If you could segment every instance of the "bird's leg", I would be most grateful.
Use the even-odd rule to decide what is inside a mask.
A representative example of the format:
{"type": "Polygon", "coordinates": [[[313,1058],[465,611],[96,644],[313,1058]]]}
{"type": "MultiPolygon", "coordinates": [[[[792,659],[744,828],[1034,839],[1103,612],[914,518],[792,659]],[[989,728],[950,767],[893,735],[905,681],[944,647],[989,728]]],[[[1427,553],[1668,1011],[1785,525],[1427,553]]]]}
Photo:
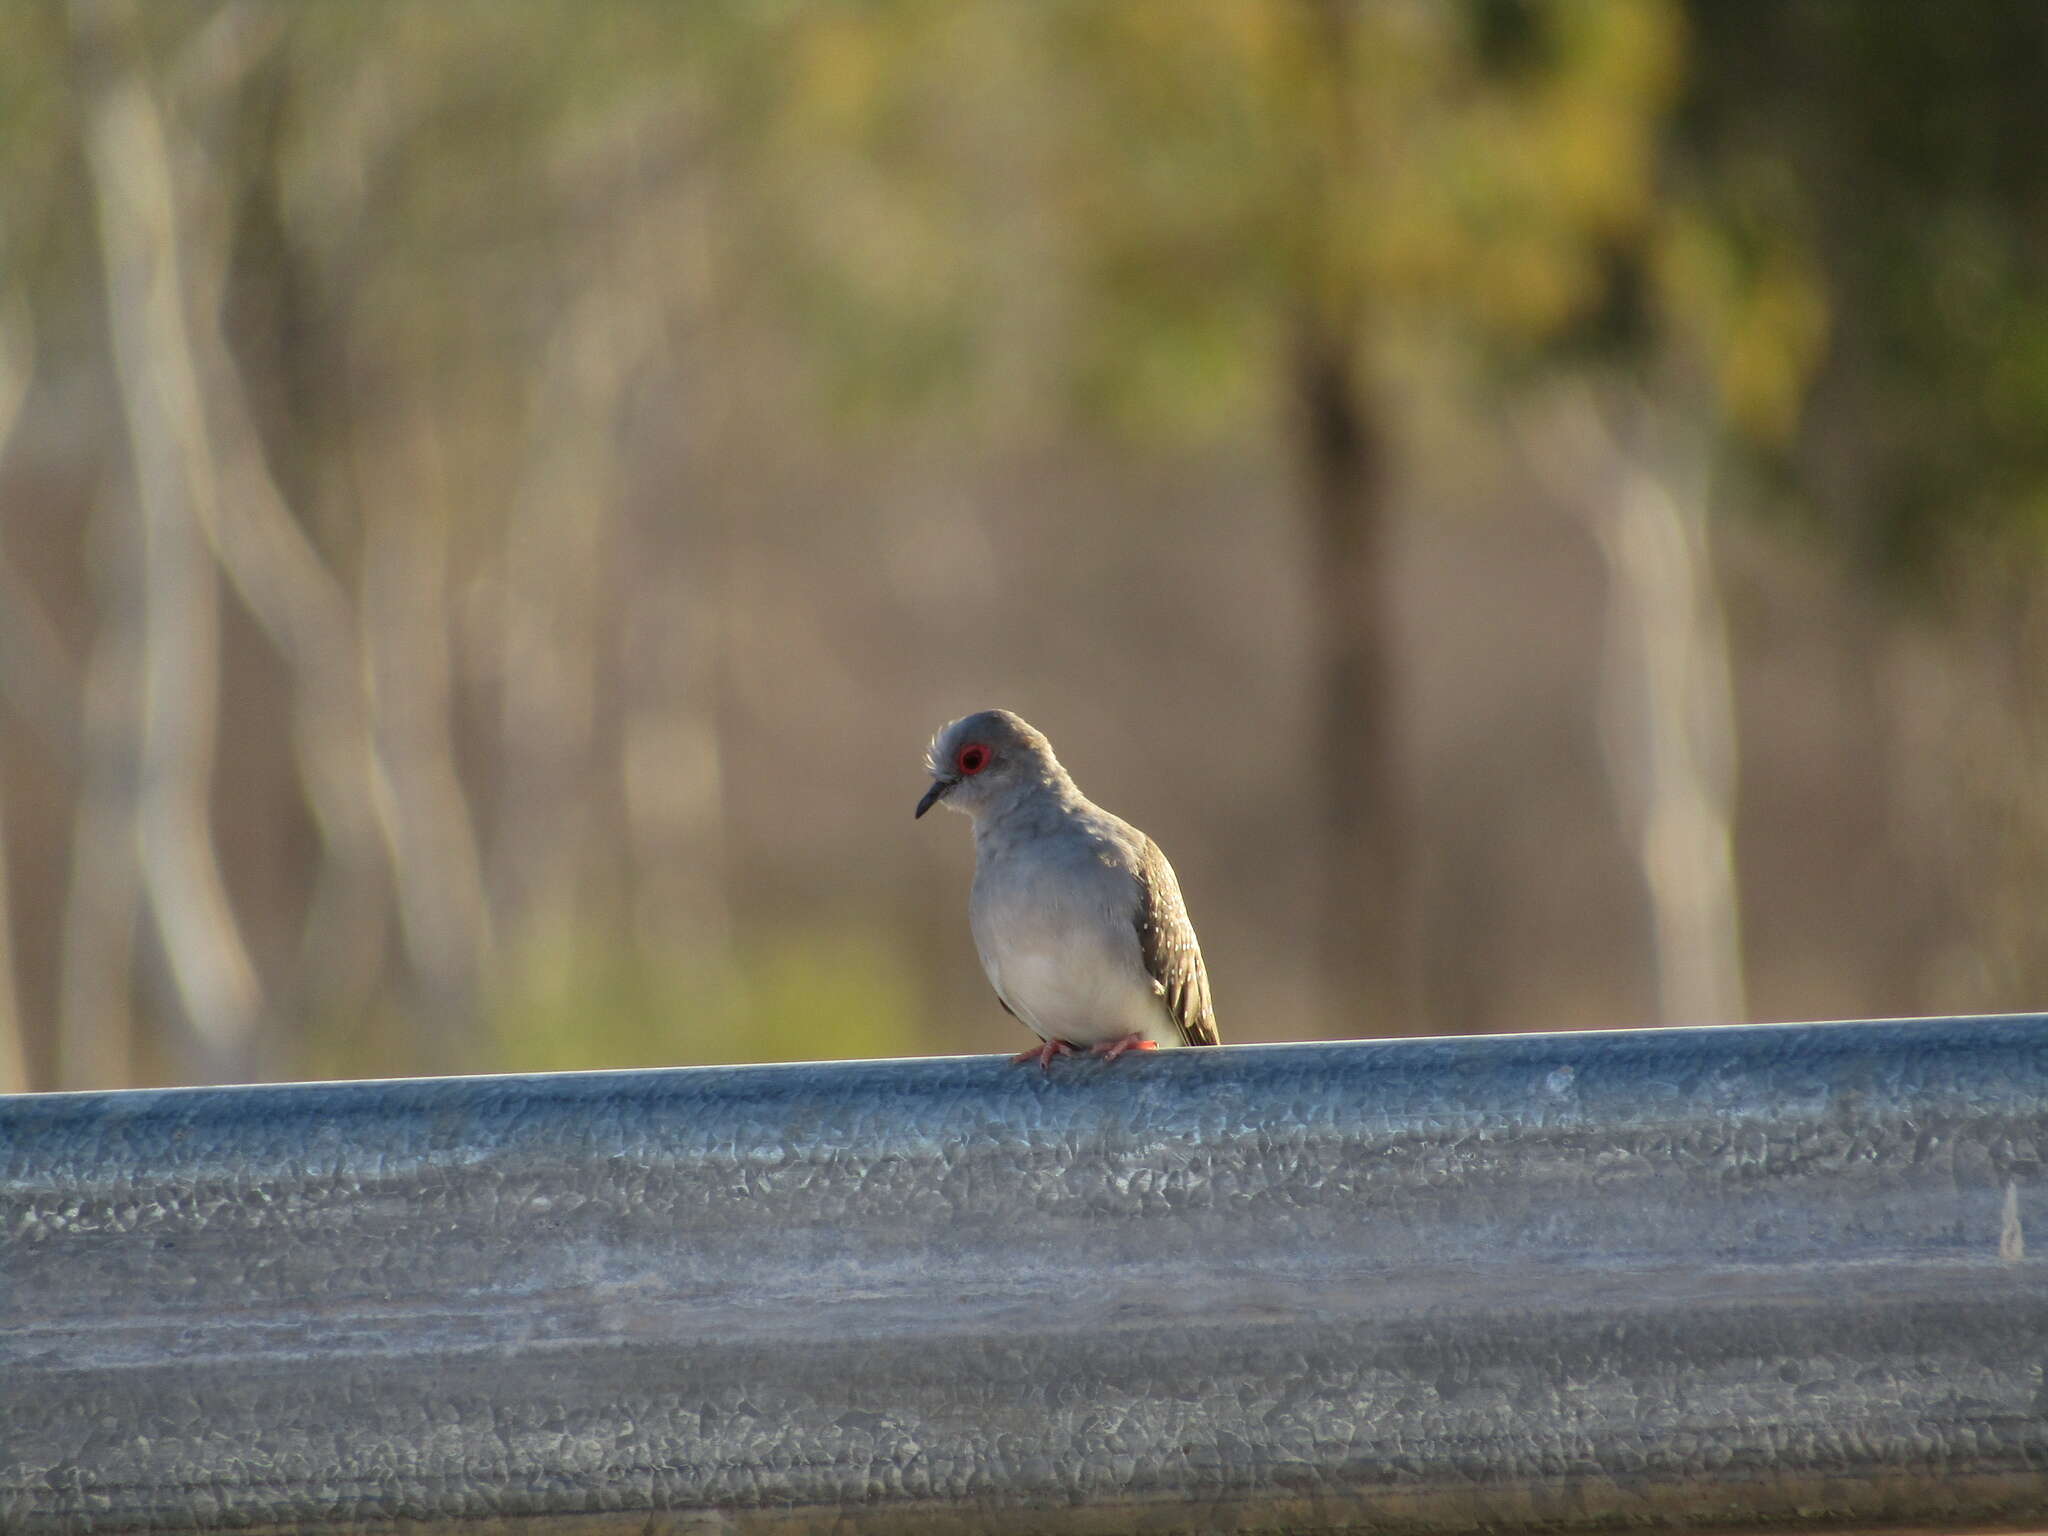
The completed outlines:
{"type": "Polygon", "coordinates": [[[1048,1071],[1051,1060],[1058,1056],[1075,1054],[1075,1047],[1063,1040],[1046,1039],[1040,1047],[1029,1049],[1010,1058],[1013,1065],[1023,1064],[1036,1060],[1042,1071],[1048,1071]]]}
{"type": "Polygon", "coordinates": [[[1134,1051],[1150,1051],[1158,1049],[1157,1043],[1136,1032],[1117,1040],[1102,1042],[1092,1047],[1091,1053],[1102,1056],[1106,1061],[1114,1061],[1127,1052],[1134,1051]]]}

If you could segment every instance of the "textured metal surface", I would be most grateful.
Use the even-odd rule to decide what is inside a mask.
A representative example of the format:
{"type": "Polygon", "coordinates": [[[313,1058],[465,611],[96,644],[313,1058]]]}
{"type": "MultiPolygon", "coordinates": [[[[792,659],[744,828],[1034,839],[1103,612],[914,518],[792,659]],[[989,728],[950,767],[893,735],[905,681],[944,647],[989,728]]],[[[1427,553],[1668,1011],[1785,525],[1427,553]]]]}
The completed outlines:
{"type": "Polygon", "coordinates": [[[154,1529],[639,1531],[1474,1531],[1483,1529],[1973,1527],[2048,1521],[2048,1269],[2028,1227],[2047,1218],[2048,1021],[2021,1018],[1217,1049],[1033,1073],[992,1058],[0,1099],[0,1530],[17,1532],[154,1529]]]}

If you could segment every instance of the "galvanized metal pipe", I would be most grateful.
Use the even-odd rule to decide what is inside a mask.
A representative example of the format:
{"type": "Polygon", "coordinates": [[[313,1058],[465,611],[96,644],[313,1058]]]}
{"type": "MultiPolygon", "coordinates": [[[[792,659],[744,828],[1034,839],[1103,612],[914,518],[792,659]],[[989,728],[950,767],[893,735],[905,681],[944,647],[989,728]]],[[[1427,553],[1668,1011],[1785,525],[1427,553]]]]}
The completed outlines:
{"type": "Polygon", "coordinates": [[[1238,1048],[1029,1072],[987,1058],[0,1099],[0,1528],[10,1532],[170,1530],[691,1531],[1374,1531],[1977,1528],[2048,1522],[2048,1266],[2031,1229],[2048,1218],[2048,1021],[2032,1017],[1238,1048]]]}

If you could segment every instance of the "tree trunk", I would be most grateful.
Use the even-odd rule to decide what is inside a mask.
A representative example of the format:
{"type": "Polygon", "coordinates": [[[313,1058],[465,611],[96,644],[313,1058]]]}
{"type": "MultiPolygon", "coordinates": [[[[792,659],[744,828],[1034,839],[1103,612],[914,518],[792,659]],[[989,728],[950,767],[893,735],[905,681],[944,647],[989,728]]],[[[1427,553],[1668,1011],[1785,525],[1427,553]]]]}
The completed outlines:
{"type": "Polygon", "coordinates": [[[1348,212],[1372,179],[1373,144],[1363,95],[1358,8],[1344,0],[1307,0],[1292,12],[1302,27],[1301,109],[1307,126],[1292,238],[1296,311],[1288,367],[1295,408],[1297,461],[1308,526],[1316,673],[1314,745],[1324,846],[1320,938],[1324,1028],[1338,1034],[1412,1034],[1424,1031],[1407,818],[1410,802],[1403,780],[1388,549],[1389,480],[1385,437],[1364,377],[1363,348],[1371,295],[1348,212]]]}
{"type": "Polygon", "coordinates": [[[217,700],[218,596],[215,569],[201,529],[217,494],[216,473],[186,316],[178,206],[159,110],[147,79],[125,56],[131,11],[101,0],[74,0],[71,14],[86,86],[87,161],[97,195],[117,385],[131,440],[144,565],[141,762],[137,799],[143,880],[194,1051],[180,1075],[217,1081],[244,1076],[260,1012],[259,987],[218,868],[209,813],[217,700]]]}
{"type": "Polygon", "coordinates": [[[1671,440],[1669,425],[1647,401],[1607,407],[1590,394],[1579,397],[1564,430],[1584,444],[1589,458],[1568,484],[1606,488],[1583,505],[1609,571],[1608,606],[1600,709],[1610,781],[1643,877],[1650,910],[1659,1024],[1692,1025],[1741,1021],[1746,1012],[1733,832],[1737,750],[1728,643],[1709,546],[1704,457],[1671,440]]]}
{"type": "Polygon", "coordinates": [[[387,399],[377,412],[363,407],[361,442],[379,444],[378,453],[359,448],[355,467],[365,532],[359,642],[370,676],[378,810],[397,891],[397,903],[414,1002],[421,1012],[416,1071],[461,1071],[476,1061],[479,990],[493,942],[473,813],[456,759],[448,596],[449,511],[439,492],[442,470],[429,403],[387,399]]]}
{"type": "MultiPolygon", "coordinates": [[[[0,791],[0,1093],[26,1092],[30,1086],[11,914],[4,799],[0,791]]],[[[29,387],[32,369],[32,342],[26,306],[12,296],[0,295],[0,462],[4,458],[29,387]]],[[[12,615],[0,616],[0,698],[11,698],[17,690],[9,687],[8,653],[12,650],[7,633],[12,615]]],[[[0,555],[0,607],[6,606],[14,584],[7,579],[4,558],[0,555]]],[[[53,705],[52,714],[65,719],[62,704],[53,705]]],[[[53,733],[61,738],[69,735],[59,724],[53,733]]],[[[47,679],[37,671],[35,683],[47,683],[47,679]]],[[[32,685],[27,691],[34,695],[42,690],[32,685]]]]}
{"type": "MultiPolygon", "coordinates": [[[[660,331],[660,319],[627,261],[599,258],[596,279],[567,302],[535,369],[529,411],[533,455],[505,524],[497,678],[499,693],[499,772],[490,884],[494,912],[509,946],[539,936],[575,932],[587,910],[604,906],[591,887],[612,862],[600,855],[597,739],[600,703],[615,616],[605,593],[615,514],[622,492],[618,420],[632,375],[660,331]]],[[[632,232],[609,229],[611,246],[631,241],[632,232]]]]}
{"type": "Polygon", "coordinates": [[[142,645],[138,567],[125,510],[104,506],[96,515],[98,541],[115,553],[99,572],[98,628],[84,675],[78,744],[77,787],[70,840],[69,869],[60,939],[55,1084],[61,1090],[120,1088],[133,1084],[135,1067],[132,979],[135,929],[142,888],[134,835],[139,723],[135,706],[142,645]]]}
{"type": "Polygon", "coordinates": [[[1387,478],[1383,445],[1352,356],[1350,337],[1315,327],[1297,338],[1292,365],[1299,410],[1299,451],[1309,525],[1317,672],[1316,755],[1326,862],[1321,912],[1322,969],[1330,1022],[1342,1034],[1411,1034],[1424,1030],[1415,980],[1407,801],[1401,766],[1387,547],[1387,478]]]}
{"type": "MultiPolygon", "coordinates": [[[[279,983],[279,1016],[260,1065],[268,1075],[300,1069],[301,1032],[312,1015],[357,1021],[370,1006],[384,972],[391,882],[373,795],[374,768],[365,667],[350,593],[306,531],[306,518],[288,499],[282,484],[307,485],[305,440],[280,432],[282,459],[274,461],[257,418],[254,400],[292,396],[286,380],[236,356],[225,330],[235,246],[251,229],[277,230],[282,198],[274,164],[240,185],[208,168],[252,159],[237,136],[275,133],[277,112],[248,106],[271,86],[260,72],[285,20],[267,6],[225,6],[205,34],[204,87],[190,113],[176,172],[192,206],[210,216],[188,220],[186,248],[193,345],[219,468],[219,495],[199,512],[212,553],[290,674],[293,756],[301,795],[321,843],[297,951],[279,983]]],[[[314,331],[313,318],[302,312],[266,316],[287,335],[314,331]]],[[[266,261],[279,270],[302,257],[274,232],[266,261]]]]}
{"type": "Polygon", "coordinates": [[[11,913],[4,805],[0,806],[0,1094],[26,1092],[30,1087],[24,1030],[17,985],[11,913]]]}

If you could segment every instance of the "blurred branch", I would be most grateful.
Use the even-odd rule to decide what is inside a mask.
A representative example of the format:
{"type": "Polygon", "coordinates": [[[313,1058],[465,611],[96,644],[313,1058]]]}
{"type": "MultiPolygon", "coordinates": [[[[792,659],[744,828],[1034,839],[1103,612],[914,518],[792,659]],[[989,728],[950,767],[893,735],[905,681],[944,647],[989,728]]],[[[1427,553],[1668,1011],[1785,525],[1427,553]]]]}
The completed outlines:
{"type": "Polygon", "coordinates": [[[258,1019],[261,993],[218,868],[208,809],[217,703],[218,601],[213,565],[202,530],[218,499],[217,473],[186,316],[178,203],[158,105],[123,36],[134,14],[117,0],[73,0],[70,15],[85,88],[87,161],[97,196],[116,378],[131,440],[144,555],[141,759],[137,804],[144,884],[186,1018],[208,1060],[197,1064],[209,1077],[242,1071],[258,1019]]]}

